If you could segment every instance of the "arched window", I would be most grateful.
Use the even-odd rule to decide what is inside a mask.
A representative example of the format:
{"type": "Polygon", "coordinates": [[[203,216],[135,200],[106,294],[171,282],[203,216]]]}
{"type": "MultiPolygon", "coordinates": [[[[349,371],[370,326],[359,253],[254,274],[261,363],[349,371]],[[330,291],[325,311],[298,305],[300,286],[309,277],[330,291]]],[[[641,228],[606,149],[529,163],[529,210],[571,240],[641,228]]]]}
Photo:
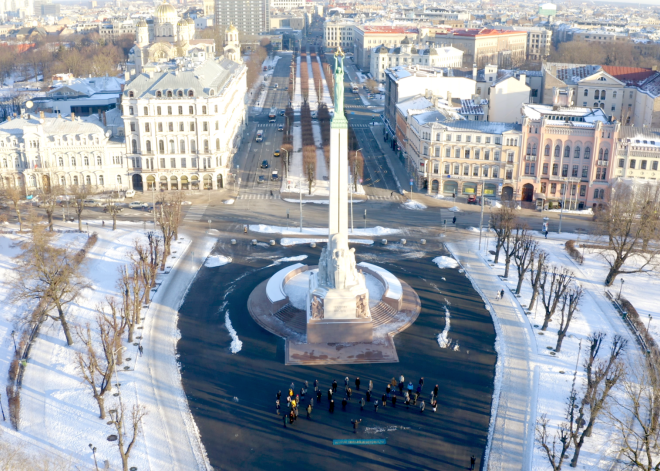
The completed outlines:
{"type": "Polygon", "coordinates": [[[590,147],[587,147],[585,148],[584,159],[590,159],[590,155],[591,151],[590,147]]]}
{"type": "Polygon", "coordinates": [[[78,186],[79,183],[78,176],[73,176],[72,183],[73,186],[78,186]]]}
{"type": "Polygon", "coordinates": [[[580,146],[576,146],[574,152],[574,158],[579,159],[580,157],[580,153],[581,149],[580,146]]]}
{"type": "Polygon", "coordinates": [[[181,139],[180,142],[180,153],[185,153],[185,140],[181,139]]]}
{"type": "Polygon", "coordinates": [[[190,115],[194,114],[194,110],[193,106],[189,106],[189,114],[192,114],[190,115]]]}
{"type": "Polygon", "coordinates": [[[207,110],[206,106],[202,106],[202,114],[205,114],[203,115],[207,114],[207,110]]]}
{"type": "Polygon", "coordinates": [[[594,99],[599,99],[600,95],[600,94],[599,90],[595,90],[594,93],[594,99]]]}
{"type": "Polygon", "coordinates": [[[607,149],[606,148],[604,152],[603,159],[604,161],[608,161],[609,157],[609,150],[607,149]]]}
{"type": "Polygon", "coordinates": [[[159,143],[159,152],[162,154],[166,153],[165,152],[164,141],[160,140],[159,143]]]}
{"type": "Polygon", "coordinates": [[[174,140],[170,140],[169,142],[170,152],[171,153],[173,154],[176,153],[175,143],[174,140]]]}
{"type": "Polygon", "coordinates": [[[537,155],[537,146],[535,142],[532,146],[532,155],[535,156],[537,155]]]}
{"type": "Polygon", "coordinates": [[[209,92],[210,97],[211,96],[214,96],[215,94],[215,92],[212,88],[209,92]]]}
{"type": "Polygon", "coordinates": [[[196,147],[195,140],[191,140],[190,145],[191,153],[196,153],[196,147]]]}
{"type": "Polygon", "coordinates": [[[146,117],[148,114],[148,107],[145,106],[143,109],[143,112],[146,117]]]}
{"type": "Polygon", "coordinates": [[[137,142],[134,138],[132,141],[132,153],[137,153],[137,142]]]}
{"type": "Polygon", "coordinates": [[[91,176],[89,175],[88,174],[85,178],[85,183],[87,186],[91,186],[91,176]]]}
{"type": "Polygon", "coordinates": [[[594,192],[594,199],[598,199],[599,195],[599,189],[595,189],[594,192]]]}
{"type": "Polygon", "coordinates": [[[99,175],[98,178],[98,184],[101,186],[105,185],[104,184],[104,177],[103,175],[99,175]]]}
{"type": "Polygon", "coordinates": [[[132,98],[134,97],[134,93],[133,91],[129,91],[129,97],[132,98]]]}
{"type": "Polygon", "coordinates": [[[588,89],[585,89],[584,92],[584,96],[587,97],[588,95],[588,89]]]}
{"type": "Polygon", "coordinates": [[[7,159],[5,158],[3,158],[2,165],[5,168],[7,168],[7,159]]]}
{"type": "Polygon", "coordinates": [[[120,186],[122,184],[122,180],[121,175],[117,175],[117,182],[120,186]]]}
{"type": "Polygon", "coordinates": [[[216,150],[220,150],[220,142],[219,138],[216,138],[216,150]]]}
{"type": "Polygon", "coordinates": [[[101,166],[102,164],[102,158],[99,156],[97,156],[96,162],[98,166],[101,166]]]}
{"type": "Polygon", "coordinates": [[[208,140],[204,140],[204,153],[209,153],[209,144],[208,140]]]}
{"type": "Polygon", "coordinates": [[[146,152],[148,153],[152,153],[151,144],[150,140],[147,140],[145,144],[146,144],[146,152]]]}
{"type": "Polygon", "coordinates": [[[531,143],[528,143],[527,148],[527,155],[532,155],[531,152],[531,143]]]}
{"type": "Polygon", "coordinates": [[[85,155],[83,158],[83,162],[85,166],[89,166],[89,157],[85,155]]]}
{"type": "Polygon", "coordinates": [[[171,97],[173,96],[172,91],[168,90],[167,93],[167,97],[171,97]]]}
{"type": "Polygon", "coordinates": [[[71,157],[71,166],[74,167],[76,166],[76,159],[75,157],[71,157]]]}
{"type": "Polygon", "coordinates": [[[560,145],[556,145],[555,147],[554,154],[555,157],[560,157],[560,154],[561,150],[560,145]]]}
{"type": "Polygon", "coordinates": [[[157,91],[156,93],[156,97],[162,97],[162,93],[161,91],[157,91]]]}
{"type": "Polygon", "coordinates": [[[602,147],[599,151],[598,158],[598,160],[602,160],[603,158],[603,150],[602,147]]]}
{"type": "Polygon", "coordinates": [[[602,90],[601,93],[601,100],[605,100],[606,98],[606,90],[602,90]]]}
{"type": "Polygon", "coordinates": [[[60,179],[60,185],[62,186],[66,186],[66,181],[64,176],[61,176],[60,179]]]}
{"type": "Polygon", "coordinates": [[[58,166],[63,167],[64,165],[64,161],[63,157],[59,157],[58,160],[58,166]]]}
{"type": "Polygon", "coordinates": [[[545,147],[544,152],[544,156],[550,156],[550,146],[548,143],[545,147]]]}
{"type": "Polygon", "coordinates": [[[178,90],[177,92],[177,96],[179,97],[183,97],[183,92],[182,90],[178,90]]]}
{"type": "Polygon", "coordinates": [[[193,97],[194,95],[194,94],[193,90],[189,90],[188,93],[188,97],[193,97]]]}
{"type": "Polygon", "coordinates": [[[570,150],[571,150],[570,146],[566,146],[564,149],[564,156],[565,158],[569,158],[570,156],[570,150]]]}

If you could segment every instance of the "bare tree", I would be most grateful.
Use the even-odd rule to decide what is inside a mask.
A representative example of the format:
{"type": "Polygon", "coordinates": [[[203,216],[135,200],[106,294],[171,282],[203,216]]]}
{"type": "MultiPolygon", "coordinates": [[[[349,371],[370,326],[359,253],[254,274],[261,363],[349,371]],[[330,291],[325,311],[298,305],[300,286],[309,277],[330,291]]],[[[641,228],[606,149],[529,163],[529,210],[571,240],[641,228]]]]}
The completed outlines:
{"type": "Polygon", "coordinates": [[[52,186],[49,188],[42,189],[39,194],[39,207],[45,210],[48,220],[48,227],[50,231],[53,231],[53,219],[55,211],[60,200],[60,196],[64,193],[62,187],[58,186],[52,186]]]}
{"type": "Polygon", "coordinates": [[[516,294],[520,294],[524,278],[526,273],[533,265],[536,254],[538,250],[538,243],[531,237],[526,228],[524,229],[519,238],[517,236],[517,246],[513,255],[516,265],[518,276],[518,280],[516,290],[516,294]]]}
{"type": "Polygon", "coordinates": [[[78,336],[85,346],[83,350],[76,353],[76,367],[84,382],[88,384],[99,407],[100,419],[106,419],[104,403],[106,392],[111,391],[112,387],[111,379],[115,366],[114,351],[118,342],[117,331],[110,328],[104,314],[99,314],[97,321],[100,333],[100,338],[104,356],[99,355],[94,345],[91,330],[88,323],[85,329],[78,326],[76,330],[78,336]]]}
{"type": "Polygon", "coordinates": [[[118,438],[118,446],[122,461],[123,471],[129,471],[128,461],[132,450],[138,437],[142,430],[141,426],[144,418],[147,414],[146,409],[142,406],[135,404],[131,410],[130,415],[126,414],[125,407],[121,403],[118,408],[110,411],[111,418],[116,430],[118,438]],[[125,425],[128,427],[130,435],[124,435],[125,425]],[[124,421],[128,421],[127,425],[124,421]]]}
{"type": "Polygon", "coordinates": [[[545,452],[553,471],[560,471],[567,452],[571,445],[571,426],[565,422],[561,423],[555,435],[552,439],[552,443],[550,443],[550,435],[547,429],[549,421],[545,413],[540,416],[536,426],[536,441],[541,450],[545,452]],[[557,450],[558,441],[560,445],[559,453],[557,450]]]}
{"type": "Polygon", "coordinates": [[[507,203],[504,203],[491,214],[492,226],[496,234],[496,246],[494,262],[497,265],[499,258],[499,254],[505,242],[510,239],[514,225],[515,216],[514,211],[511,205],[507,203]]]}
{"type": "Polygon", "coordinates": [[[660,261],[660,245],[657,240],[660,233],[660,219],[658,215],[660,208],[660,186],[648,184],[640,185],[630,185],[620,182],[614,185],[610,204],[597,214],[598,229],[597,235],[608,237],[609,245],[594,250],[609,264],[609,271],[604,282],[606,286],[611,286],[619,274],[636,273],[651,273],[657,268],[660,261]],[[630,257],[634,257],[635,267],[628,264],[630,257]]]}
{"type": "Polygon", "coordinates": [[[542,250],[537,250],[535,259],[536,263],[536,269],[533,268],[533,262],[530,268],[530,280],[532,288],[532,296],[529,303],[528,308],[533,309],[535,303],[538,295],[541,276],[547,269],[547,262],[548,253],[542,250]]]}
{"type": "Polygon", "coordinates": [[[112,231],[116,230],[117,216],[123,209],[123,207],[119,205],[119,203],[113,198],[109,199],[104,208],[104,212],[110,214],[112,218],[113,224],[112,231]]]}
{"type": "Polygon", "coordinates": [[[85,200],[90,196],[96,192],[93,187],[86,185],[78,185],[71,187],[73,199],[74,210],[77,216],[78,222],[78,230],[82,233],[82,228],[81,215],[85,208],[85,200]]]}
{"type": "Polygon", "coordinates": [[[14,209],[17,215],[19,226],[19,231],[23,232],[22,231],[22,223],[21,212],[19,208],[19,204],[24,195],[24,190],[14,185],[10,185],[2,189],[1,195],[11,202],[14,209]]]}
{"type": "Polygon", "coordinates": [[[143,299],[144,304],[150,303],[150,290],[154,285],[158,267],[162,254],[160,247],[160,240],[153,231],[147,234],[149,245],[144,245],[137,238],[134,242],[134,265],[138,268],[144,288],[143,299]]]}
{"type": "Polygon", "coordinates": [[[156,220],[162,234],[163,248],[163,255],[161,263],[161,270],[165,270],[165,262],[171,251],[171,246],[172,240],[176,238],[181,220],[181,207],[182,203],[180,193],[170,198],[165,198],[161,200],[160,208],[156,212],[156,220]]]}
{"type": "Polygon", "coordinates": [[[79,296],[81,291],[89,286],[82,275],[82,262],[74,257],[70,250],[66,248],[59,248],[52,245],[52,235],[39,224],[34,224],[32,230],[32,234],[30,240],[22,244],[23,251],[17,258],[17,265],[11,285],[11,298],[14,303],[29,301],[44,301],[46,307],[39,322],[48,317],[61,323],[68,345],[72,345],[73,341],[65,311],[66,305],[75,301],[79,296]],[[54,307],[57,311],[57,315],[48,314],[54,307]]]}
{"type": "Polygon", "coordinates": [[[584,293],[583,289],[579,286],[576,286],[563,295],[562,300],[561,317],[558,332],[558,337],[555,349],[555,352],[560,352],[562,343],[569,328],[571,320],[572,320],[582,298],[584,293]]]}
{"type": "Polygon", "coordinates": [[[616,388],[622,392],[620,399],[616,394],[611,397],[612,404],[604,410],[610,422],[618,429],[622,443],[621,453],[630,468],[645,471],[657,471],[660,467],[660,457],[658,453],[658,444],[660,440],[660,382],[651,363],[645,359],[637,364],[629,365],[627,375],[616,388]]]}
{"type": "Polygon", "coordinates": [[[143,285],[138,264],[132,263],[129,268],[125,265],[119,268],[121,277],[117,282],[118,288],[122,296],[122,314],[128,329],[128,342],[132,343],[133,341],[135,326],[140,323],[140,318],[143,295],[143,285]]]}
{"type": "Polygon", "coordinates": [[[547,330],[548,324],[555,312],[559,302],[574,280],[574,275],[572,271],[564,267],[559,267],[555,265],[548,270],[541,273],[541,278],[539,283],[541,295],[541,300],[543,304],[545,313],[542,328],[543,331],[547,330]]]}
{"type": "Polygon", "coordinates": [[[580,452],[586,438],[590,437],[597,418],[602,411],[612,389],[625,374],[625,370],[620,358],[628,342],[619,335],[614,336],[610,350],[608,359],[596,361],[601,346],[606,334],[598,332],[588,337],[590,343],[589,356],[585,361],[586,379],[587,383],[585,393],[580,405],[576,421],[576,428],[572,436],[574,447],[574,452],[571,462],[571,467],[576,467],[578,462],[580,452]]]}

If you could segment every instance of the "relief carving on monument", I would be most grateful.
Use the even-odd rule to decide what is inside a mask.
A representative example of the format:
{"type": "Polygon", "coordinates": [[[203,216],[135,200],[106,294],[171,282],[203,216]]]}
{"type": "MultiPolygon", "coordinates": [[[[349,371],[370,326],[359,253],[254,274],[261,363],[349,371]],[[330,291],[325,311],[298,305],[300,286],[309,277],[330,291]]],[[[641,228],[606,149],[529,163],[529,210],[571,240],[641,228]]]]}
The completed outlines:
{"type": "Polygon", "coordinates": [[[366,299],[366,294],[362,294],[356,297],[356,317],[359,318],[367,318],[368,316],[367,304],[366,299]]]}
{"type": "Polygon", "coordinates": [[[317,296],[313,296],[311,303],[311,315],[313,319],[324,319],[323,304],[323,300],[317,296]]]}

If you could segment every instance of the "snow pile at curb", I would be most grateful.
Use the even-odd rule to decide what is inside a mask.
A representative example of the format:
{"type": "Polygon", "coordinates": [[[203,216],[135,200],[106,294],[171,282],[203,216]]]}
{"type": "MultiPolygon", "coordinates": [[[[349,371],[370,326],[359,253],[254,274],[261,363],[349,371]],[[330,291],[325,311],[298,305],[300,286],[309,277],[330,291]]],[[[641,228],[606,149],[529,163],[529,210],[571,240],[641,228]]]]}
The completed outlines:
{"type": "Polygon", "coordinates": [[[301,261],[306,259],[307,257],[307,255],[300,255],[298,256],[281,258],[275,261],[276,262],[282,262],[297,261],[301,261]]]}
{"type": "Polygon", "coordinates": [[[443,199],[445,198],[444,195],[436,194],[438,195],[434,195],[433,198],[436,199],[443,199]]]}
{"type": "Polygon", "coordinates": [[[242,341],[239,340],[236,330],[232,326],[229,316],[229,310],[225,314],[225,325],[232,339],[230,347],[232,354],[238,353],[242,348],[242,341]]]}
{"type": "Polygon", "coordinates": [[[456,212],[460,212],[460,210],[457,206],[453,206],[453,207],[448,209],[449,211],[456,212]]]}
{"type": "Polygon", "coordinates": [[[414,210],[422,210],[427,209],[427,206],[419,202],[412,200],[410,200],[402,204],[403,208],[414,210]]]}
{"type": "Polygon", "coordinates": [[[224,201],[222,202],[227,205],[231,205],[235,203],[235,199],[232,198],[224,201]]]}
{"type": "Polygon", "coordinates": [[[211,255],[205,260],[204,266],[208,268],[214,268],[222,266],[232,262],[232,258],[221,255],[211,255]]]}
{"type": "Polygon", "coordinates": [[[459,264],[458,263],[454,258],[443,256],[438,256],[432,260],[440,269],[451,268],[458,268],[459,264]]]}
{"type": "MultiPolygon", "coordinates": [[[[577,214],[588,215],[592,215],[594,214],[592,208],[588,208],[584,210],[569,210],[563,209],[563,213],[568,214],[577,214]]],[[[546,212],[561,213],[562,211],[561,209],[553,209],[549,210],[545,210],[546,212]]]]}
{"type": "Polygon", "coordinates": [[[450,313],[445,305],[445,315],[446,323],[442,333],[438,334],[437,339],[438,345],[439,343],[440,348],[448,348],[452,341],[448,338],[448,334],[450,327],[450,313]]]}

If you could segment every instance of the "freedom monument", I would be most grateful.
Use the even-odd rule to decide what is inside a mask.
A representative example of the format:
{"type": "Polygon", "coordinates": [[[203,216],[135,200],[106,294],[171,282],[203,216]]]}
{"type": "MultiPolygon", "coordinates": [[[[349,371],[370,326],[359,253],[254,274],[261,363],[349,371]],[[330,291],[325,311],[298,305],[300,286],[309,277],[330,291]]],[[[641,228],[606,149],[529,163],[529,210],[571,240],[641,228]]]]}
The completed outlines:
{"type": "Polygon", "coordinates": [[[411,325],[416,319],[421,309],[419,298],[411,287],[383,268],[364,262],[356,264],[355,249],[349,247],[348,215],[349,172],[348,153],[348,123],[344,115],[344,54],[339,47],[335,55],[334,80],[335,114],[331,122],[329,187],[328,242],[320,256],[318,266],[309,266],[298,263],[284,268],[256,287],[248,299],[248,310],[255,321],[267,330],[286,339],[285,364],[330,364],[398,361],[393,336],[411,325]]]}

